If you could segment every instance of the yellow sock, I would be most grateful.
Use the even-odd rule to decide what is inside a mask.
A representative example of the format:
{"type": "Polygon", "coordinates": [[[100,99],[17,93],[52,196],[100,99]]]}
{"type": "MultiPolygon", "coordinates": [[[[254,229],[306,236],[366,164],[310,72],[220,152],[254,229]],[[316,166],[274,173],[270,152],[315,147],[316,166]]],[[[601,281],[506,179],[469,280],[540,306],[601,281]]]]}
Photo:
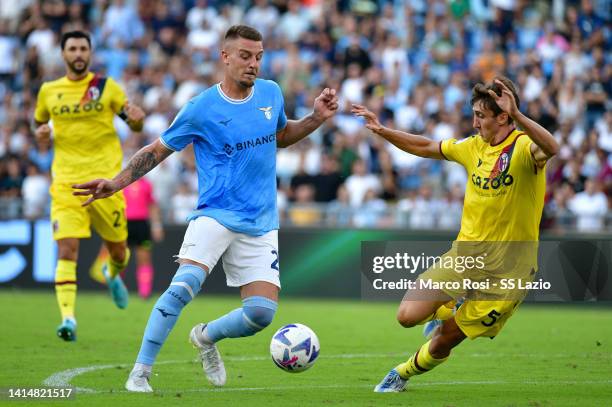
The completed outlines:
{"type": "Polygon", "coordinates": [[[57,265],[55,275],[55,287],[56,295],[61,314],[63,319],[70,318],[74,318],[77,287],[76,282],[76,261],[64,260],[59,259],[57,265]]]}
{"type": "Polygon", "coordinates": [[[432,319],[447,320],[453,317],[453,310],[456,303],[456,301],[452,300],[438,308],[433,315],[432,319]]]}
{"type": "Polygon", "coordinates": [[[418,323],[419,326],[435,319],[443,320],[447,320],[454,316],[453,311],[456,302],[455,300],[451,300],[441,306],[433,313],[418,323]]]}
{"type": "Polygon", "coordinates": [[[126,248],[126,251],[124,261],[120,263],[114,261],[111,256],[108,261],[109,267],[109,273],[111,277],[112,278],[113,278],[123,271],[127,266],[129,262],[131,253],[129,248],[126,248]]]}
{"type": "Polygon", "coordinates": [[[106,248],[103,245],[97,257],[94,261],[89,270],[89,274],[92,279],[102,284],[107,284],[103,274],[102,270],[105,263],[107,263],[110,256],[106,248]]]}
{"type": "Polygon", "coordinates": [[[435,359],[429,352],[429,347],[431,340],[426,343],[412,356],[406,362],[402,363],[395,368],[399,374],[403,379],[407,379],[412,376],[425,373],[447,360],[448,356],[442,359],[435,359]]]}

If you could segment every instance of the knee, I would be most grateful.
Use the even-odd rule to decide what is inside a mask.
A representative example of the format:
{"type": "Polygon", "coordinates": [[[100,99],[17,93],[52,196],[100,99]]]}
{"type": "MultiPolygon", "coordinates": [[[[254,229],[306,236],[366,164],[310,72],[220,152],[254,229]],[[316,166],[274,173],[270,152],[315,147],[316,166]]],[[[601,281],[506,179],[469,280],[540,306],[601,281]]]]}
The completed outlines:
{"type": "Polygon", "coordinates": [[[191,260],[182,258],[178,258],[176,261],[181,265],[179,266],[195,266],[201,269],[205,272],[206,276],[210,274],[210,272],[209,268],[205,265],[201,263],[191,260]]]}
{"type": "Polygon", "coordinates": [[[194,298],[199,292],[206,277],[205,271],[201,268],[194,265],[181,265],[177,271],[170,284],[170,286],[182,287],[181,289],[185,291],[188,298],[187,302],[194,298]]]}
{"type": "Polygon", "coordinates": [[[397,313],[397,320],[402,327],[409,328],[413,327],[419,324],[420,320],[417,319],[412,312],[408,309],[400,308],[397,313]]]}
{"type": "Polygon", "coordinates": [[[256,332],[260,331],[270,325],[274,317],[277,307],[277,303],[274,301],[264,297],[249,297],[244,300],[243,311],[245,319],[250,328],[256,332]]]}

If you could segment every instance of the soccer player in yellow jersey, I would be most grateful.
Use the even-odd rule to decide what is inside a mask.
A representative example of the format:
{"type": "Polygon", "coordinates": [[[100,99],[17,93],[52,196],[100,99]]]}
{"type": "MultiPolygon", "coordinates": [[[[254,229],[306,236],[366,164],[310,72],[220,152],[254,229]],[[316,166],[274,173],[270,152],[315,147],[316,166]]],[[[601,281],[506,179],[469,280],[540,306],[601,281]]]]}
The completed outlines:
{"type": "MultiPolygon", "coordinates": [[[[450,251],[443,256],[458,256],[480,245],[492,250],[499,264],[488,264],[481,273],[485,277],[496,278],[495,272],[512,272],[503,267],[526,269],[527,276],[533,276],[537,267],[533,249],[537,247],[538,229],[544,202],[545,186],[545,164],[560,148],[548,131],[518,110],[519,100],[514,84],[506,77],[497,77],[490,85],[478,84],[472,90],[473,125],[479,134],[462,140],[451,139],[437,142],[427,138],[387,128],[381,125],[376,115],[363,106],[353,105],[352,113],[364,118],[368,129],[405,151],[422,157],[455,161],[466,167],[468,178],[460,232],[450,251]]],[[[417,284],[417,289],[408,291],[398,309],[397,318],[402,326],[407,327],[440,321],[432,332],[431,339],[420,347],[407,361],[393,368],[375,388],[375,392],[394,392],[403,391],[409,378],[427,372],[447,360],[452,349],[466,338],[495,337],[523,299],[518,295],[510,300],[475,300],[461,292],[445,289],[420,288],[417,284]]],[[[457,273],[435,265],[420,276],[436,281],[451,281],[457,273]]],[[[481,290],[481,294],[503,294],[494,290],[481,290]]]]}
{"type": "Polygon", "coordinates": [[[56,335],[69,342],[76,339],[75,301],[76,297],[76,269],[80,239],[91,237],[90,225],[94,227],[105,243],[110,253],[110,259],[104,271],[113,299],[119,308],[126,308],[128,298],[127,291],[119,275],[129,261],[129,251],[126,245],[127,231],[125,215],[125,202],[122,194],[116,194],[110,198],[86,207],[82,206],[84,199],[72,195],[71,185],[98,177],[111,177],[121,169],[122,153],[119,139],[113,124],[114,114],[120,115],[134,132],[142,129],[144,113],[139,107],[129,104],[123,91],[113,79],[90,72],[91,42],[88,34],[79,30],[62,34],[61,47],[66,69],[66,76],[43,84],[39,92],[35,113],[36,128],[35,133],[37,140],[48,140],[53,129],[54,149],[54,159],[52,167],[52,184],[50,190],[52,200],[51,217],[54,238],[58,245],[58,259],[55,278],[55,288],[62,319],[56,335]]]}

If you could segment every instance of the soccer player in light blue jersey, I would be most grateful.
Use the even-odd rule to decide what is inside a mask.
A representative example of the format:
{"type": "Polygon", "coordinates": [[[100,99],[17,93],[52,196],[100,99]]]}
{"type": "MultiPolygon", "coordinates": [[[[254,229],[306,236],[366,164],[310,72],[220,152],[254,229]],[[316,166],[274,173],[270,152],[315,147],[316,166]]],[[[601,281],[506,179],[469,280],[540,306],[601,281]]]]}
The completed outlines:
{"type": "Polygon", "coordinates": [[[284,111],[284,100],[279,86],[273,81],[256,79],[263,53],[262,35],[250,26],[231,26],[226,33],[221,54],[225,69],[223,81],[209,88],[184,106],[168,129],[156,141],[137,152],[122,171],[111,180],[99,179],[74,186],[76,195],[92,195],[83,205],[111,196],[144,175],[172,153],[193,144],[199,181],[199,196],[197,208],[192,214],[178,257],[179,267],[168,288],[155,304],[146,327],[140,351],[126,383],[128,391],[150,392],[149,376],[156,357],[182,310],[197,294],[218,260],[222,259],[228,286],[239,287],[243,306],[215,320],[194,326],[188,338],[198,350],[206,376],[214,386],[223,386],[226,381],[226,372],[215,343],[222,339],[250,336],[270,325],[276,311],[280,286],[278,259],[278,215],[276,205],[276,148],[289,146],[304,138],[335,114],[339,104],[334,90],[326,88],[315,100],[313,112],[299,121],[287,120],[284,111]]]}

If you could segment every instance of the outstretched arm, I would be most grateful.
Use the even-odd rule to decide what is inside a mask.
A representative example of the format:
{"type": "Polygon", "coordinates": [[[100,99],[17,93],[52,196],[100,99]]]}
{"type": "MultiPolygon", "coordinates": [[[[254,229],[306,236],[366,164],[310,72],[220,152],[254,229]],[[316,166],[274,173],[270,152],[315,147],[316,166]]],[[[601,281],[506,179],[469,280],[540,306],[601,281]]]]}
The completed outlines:
{"type": "Polygon", "coordinates": [[[367,121],[365,127],[374,133],[382,137],[400,149],[414,155],[427,158],[440,159],[444,158],[440,150],[440,143],[419,135],[416,135],[388,128],[384,126],[380,123],[376,114],[372,112],[362,105],[353,104],[351,112],[356,115],[362,117],[367,121]]]}
{"type": "Polygon", "coordinates": [[[71,187],[78,190],[72,194],[84,196],[91,195],[89,199],[82,204],[84,206],[88,205],[95,200],[108,197],[121,190],[143,176],[156,166],[174,151],[164,146],[158,138],[156,141],[140,149],[130,160],[125,168],[111,180],[101,179],[94,180],[81,184],[74,185],[71,187]]]}
{"type": "Polygon", "coordinates": [[[314,112],[298,121],[288,120],[284,129],[278,132],[276,136],[277,140],[277,146],[281,148],[287,147],[296,143],[311,133],[321,125],[324,121],[333,116],[338,108],[338,100],[334,89],[325,88],[321,94],[314,100],[314,112]]]}
{"type": "Polygon", "coordinates": [[[521,129],[523,129],[533,142],[531,152],[538,166],[543,167],[547,160],[559,152],[559,145],[550,132],[533,120],[521,113],[517,106],[510,90],[500,81],[496,79],[496,83],[502,88],[502,95],[498,96],[493,90],[489,90],[489,94],[494,98],[497,105],[515,121],[521,129]]]}
{"type": "Polygon", "coordinates": [[[538,167],[543,168],[546,162],[551,158],[558,153],[560,147],[552,135],[544,128],[536,122],[519,112],[519,114],[513,118],[526,133],[534,143],[531,146],[531,153],[538,167]]]}

